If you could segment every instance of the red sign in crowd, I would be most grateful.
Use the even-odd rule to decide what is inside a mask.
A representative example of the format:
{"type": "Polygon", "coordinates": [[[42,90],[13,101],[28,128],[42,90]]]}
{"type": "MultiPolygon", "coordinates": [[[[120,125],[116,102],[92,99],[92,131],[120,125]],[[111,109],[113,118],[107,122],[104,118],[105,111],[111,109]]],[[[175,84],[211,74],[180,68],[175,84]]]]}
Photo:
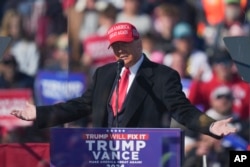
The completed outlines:
{"type": "Polygon", "coordinates": [[[28,89],[0,89],[0,126],[2,130],[2,134],[14,129],[14,128],[19,127],[25,126],[29,126],[33,123],[30,121],[25,121],[17,118],[9,114],[13,109],[18,109],[23,108],[27,100],[28,101],[33,101],[32,92],[32,90],[28,89]]]}
{"type": "Polygon", "coordinates": [[[83,46],[85,51],[85,55],[90,57],[92,60],[92,66],[93,66],[97,67],[111,62],[116,60],[115,59],[114,54],[112,48],[108,49],[109,45],[109,40],[108,42],[107,36],[100,36],[96,35],[98,36],[92,36],[84,40],[83,46]]]}

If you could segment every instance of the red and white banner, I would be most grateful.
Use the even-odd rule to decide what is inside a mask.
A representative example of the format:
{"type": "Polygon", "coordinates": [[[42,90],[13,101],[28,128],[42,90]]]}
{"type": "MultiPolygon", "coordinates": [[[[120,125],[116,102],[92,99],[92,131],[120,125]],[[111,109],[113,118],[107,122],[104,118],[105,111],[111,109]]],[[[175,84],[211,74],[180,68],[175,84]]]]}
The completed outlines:
{"type": "Polygon", "coordinates": [[[0,144],[0,166],[3,167],[51,167],[50,164],[50,147],[49,143],[19,143],[21,144],[15,143],[7,144],[0,144]]]}
{"type": "Polygon", "coordinates": [[[96,67],[115,61],[115,57],[112,49],[107,47],[109,47],[109,42],[107,36],[92,36],[83,41],[85,42],[83,44],[85,54],[86,56],[90,56],[92,60],[93,64],[92,65],[96,67]]]}
{"type": "Polygon", "coordinates": [[[33,100],[32,94],[32,90],[28,89],[0,89],[0,127],[2,127],[6,129],[7,130],[11,130],[17,127],[24,126],[28,126],[32,125],[32,122],[31,121],[27,121],[21,120],[17,118],[14,116],[10,115],[10,112],[14,109],[22,109],[27,101],[32,102],[33,100]]]}

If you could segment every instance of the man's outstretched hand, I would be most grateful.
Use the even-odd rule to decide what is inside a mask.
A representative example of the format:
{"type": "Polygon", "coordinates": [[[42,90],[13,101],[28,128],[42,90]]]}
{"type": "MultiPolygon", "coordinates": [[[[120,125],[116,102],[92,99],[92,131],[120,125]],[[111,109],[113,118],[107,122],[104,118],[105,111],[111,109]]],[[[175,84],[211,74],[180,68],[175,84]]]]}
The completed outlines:
{"type": "Polygon", "coordinates": [[[36,119],[36,110],[35,105],[31,104],[28,102],[27,101],[24,108],[20,110],[16,109],[10,112],[12,113],[9,114],[16,116],[16,117],[21,119],[24,120],[28,121],[32,121],[36,119]]]}
{"type": "Polygon", "coordinates": [[[214,122],[210,128],[210,132],[218,136],[223,136],[221,137],[234,133],[236,133],[237,129],[233,127],[229,126],[229,124],[232,120],[232,118],[227,118],[229,119],[226,119],[214,122]]]}

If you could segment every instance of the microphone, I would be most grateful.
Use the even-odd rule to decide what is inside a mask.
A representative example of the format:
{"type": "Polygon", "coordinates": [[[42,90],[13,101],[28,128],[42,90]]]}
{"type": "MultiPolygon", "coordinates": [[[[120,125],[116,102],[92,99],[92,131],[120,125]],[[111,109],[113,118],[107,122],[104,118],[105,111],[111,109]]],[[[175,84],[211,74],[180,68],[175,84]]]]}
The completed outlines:
{"type": "Polygon", "coordinates": [[[117,74],[119,74],[119,76],[122,68],[123,66],[124,68],[124,60],[123,59],[119,59],[117,62],[117,74]]]}
{"type": "Polygon", "coordinates": [[[116,127],[118,127],[118,109],[119,93],[119,83],[121,70],[124,66],[124,60],[120,59],[117,61],[117,72],[115,82],[116,88],[115,92],[116,90],[115,94],[116,92],[115,107],[115,111],[114,111],[116,114],[116,127]]]}

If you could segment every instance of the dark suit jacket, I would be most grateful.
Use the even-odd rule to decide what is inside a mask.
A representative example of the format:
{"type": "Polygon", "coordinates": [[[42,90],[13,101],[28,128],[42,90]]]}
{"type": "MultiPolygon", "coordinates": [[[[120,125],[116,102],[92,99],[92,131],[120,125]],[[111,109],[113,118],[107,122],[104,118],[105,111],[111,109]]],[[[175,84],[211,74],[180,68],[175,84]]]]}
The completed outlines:
{"type": "MultiPolygon", "coordinates": [[[[126,107],[124,111],[123,118],[119,124],[119,127],[140,127],[157,128],[162,127],[161,122],[163,114],[167,114],[175,119],[182,124],[191,129],[197,131],[216,137],[209,132],[209,126],[214,120],[208,117],[192,105],[190,103],[182,91],[182,87],[178,73],[169,67],[151,62],[144,55],[144,61],[140,67],[128,93],[126,101],[126,107]]],[[[51,106],[43,106],[37,107],[37,118],[34,124],[41,128],[42,128],[56,125],[72,121],[91,114],[92,114],[93,127],[108,127],[108,109],[109,97],[112,91],[112,87],[116,76],[117,63],[111,63],[97,69],[93,77],[93,80],[90,86],[81,97],[70,100],[65,103],[62,103],[51,106]]]]}

